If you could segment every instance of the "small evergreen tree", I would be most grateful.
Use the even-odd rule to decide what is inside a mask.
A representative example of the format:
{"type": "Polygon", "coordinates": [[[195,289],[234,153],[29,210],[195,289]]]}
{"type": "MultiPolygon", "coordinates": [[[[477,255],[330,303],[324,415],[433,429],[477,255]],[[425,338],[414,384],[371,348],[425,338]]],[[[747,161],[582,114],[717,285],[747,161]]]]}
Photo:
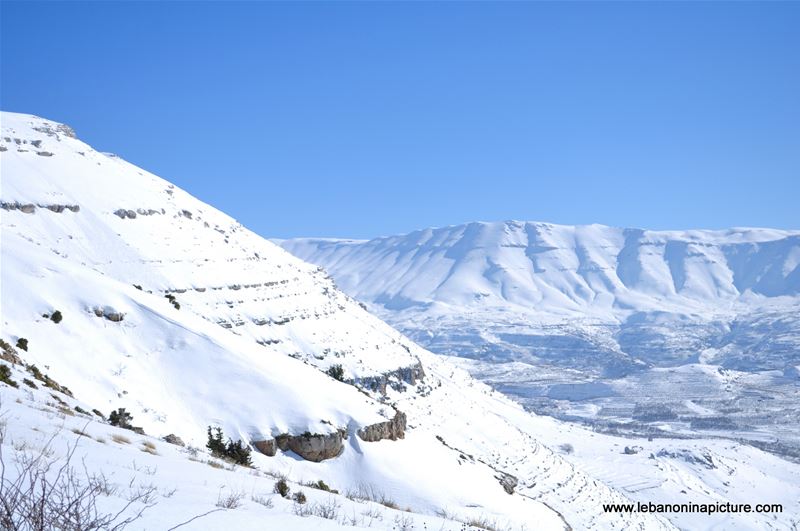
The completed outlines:
{"type": "Polygon", "coordinates": [[[244,446],[241,440],[235,442],[229,439],[226,449],[226,456],[231,459],[236,463],[243,466],[252,466],[251,456],[251,449],[244,446]]]}
{"type": "Polygon", "coordinates": [[[216,427],[212,433],[212,426],[208,426],[207,430],[208,438],[206,447],[211,451],[212,455],[219,457],[225,457],[225,444],[223,441],[223,435],[220,427],[216,427]]]}
{"type": "Polygon", "coordinates": [[[211,452],[213,456],[231,461],[242,466],[252,466],[251,455],[251,449],[245,446],[241,440],[235,442],[228,437],[227,445],[223,439],[222,429],[218,427],[213,428],[209,425],[207,429],[208,439],[206,446],[211,452]]]}
{"type": "Polygon", "coordinates": [[[25,338],[19,338],[16,344],[16,347],[26,351],[28,350],[28,340],[25,338]]]}
{"type": "Polygon", "coordinates": [[[61,312],[57,309],[50,317],[50,318],[53,322],[57,324],[61,322],[63,317],[61,312]]]}
{"type": "Polygon", "coordinates": [[[109,417],[109,421],[112,426],[117,426],[122,428],[129,429],[132,427],[132,415],[127,412],[125,408],[119,408],[115,411],[112,411],[109,417]]]}

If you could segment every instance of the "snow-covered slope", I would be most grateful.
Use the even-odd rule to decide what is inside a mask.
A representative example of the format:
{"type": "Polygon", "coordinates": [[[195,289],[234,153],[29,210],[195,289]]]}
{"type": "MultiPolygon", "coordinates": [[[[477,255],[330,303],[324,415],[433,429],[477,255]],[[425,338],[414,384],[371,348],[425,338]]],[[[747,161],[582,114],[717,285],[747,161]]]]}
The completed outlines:
{"type": "Polygon", "coordinates": [[[796,377],[800,354],[800,230],[734,229],[719,231],[657,231],[510,221],[454,226],[368,240],[295,239],[279,242],[295,255],[326,268],[344,291],[368,304],[377,314],[432,351],[478,360],[466,366],[472,373],[519,399],[534,410],[565,418],[578,418],[605,429],[637,433],[674,432],[746,438],[773,451],[800,458],[800,431],[787,410],[797,410],[800,399],[796,377]]]}
{"type": "MultiPolygon", "coordinates": [[[[220,425],[226,434],[249,443],[268,443],[283,435],[312,444],[332,444],[336,451],[317,462],[302,459],[298,451],[274,449],[275,456],[254,453],[254,464],[261,470],[286,474],[294,481],[324,481],[343,493],[365,487],[422,516],[411,518],[417,527],[450,528],[436,513],[469,522],[492,521],[500,528],[584,529],[652,529],[717,525],[726,520],[694,515],[604,514],[602,504],[634,500],[723,500],[757,493],[746,462],[776,459],[755,450],[743,457],[732,453],[741,447],[706,442],[662,441],[652,444],[660,457],[630,456],[627,475],[615,476],[607,469],[597,470],[595,452],[613,453],[622,440],[603,436],[591,450],[563,456],[556,448],[592,437],[591,433],[531,415],[502,395],[474,380],[450,361],[431,354],[373,316],[337,288],[325,272],[294,257],[162,179],[109,154],[100,154],[75,138],[68,127],[28,115],[3,113],[0,146],[2,241],[0,288],[2,339],[13,345],[27,338],[27,350],[15,349],[24,364],[35,365],[72,391],[72,398],[57,390],[28,390],[23,382],[35,374],[4,351],[18,390],[0,382],[0,406],[10,430],[2,448],[11,452],[37,444],[63,421],[69,430],[94,418],[87,430],[97,439],[112,433],[99,417],[70,412],[127,408],[149,436],[175,434],[194,446],[203,447],[207,425],[220,425]],[[705,469],[684,457],[701,451],[702,443],[746,474],[720,482],[716,469],[705,469]],[[626,490],[630,479],[646,468],[654,479],[649,490],[626,490]],[[408,416],[402,439],[389,439],[398,410],[408,416]],[[359,433],[371,429],[381,440],[369,442],[359,433]],[[340,382],[325,372],[341,366],[340,382]]],[[[114,470],[140,458],[165,471],[158,486],[185,481],[184,493],[159,503],[165,512],[174,504],[183,516],[202,513],[198,500],[223,485],[242,484],[242,473],[222,479],[212,467],[190,463],[169,446],[150,458],[124,444],[107,449],[85,439],[79,443],[91,468],[114,470]]],[[[790,506],[800,495],[800,469],[787,463],[769,485],[765,500],[790,506]]],[[[785,515],[750,515],[731,522],[731,527],[759,529],[766,522],[788,529],[794,521],[785,515]]],[[[320,519],[294,517],[279,499],[271,523],[297,528],[320,528],[320,519]]],[[[157,511],[153,520],[142,519],[144,529],[168,523],[157,511]]],[[[402,528],[389,513],[375,527],[402,528]]],[[[212,524],[194,523],[194,529],[219,527],[224,521],[215,513],[212,524]]],[[[233,516],[224,523],[235,526],[244,519],[233,516]]]]}

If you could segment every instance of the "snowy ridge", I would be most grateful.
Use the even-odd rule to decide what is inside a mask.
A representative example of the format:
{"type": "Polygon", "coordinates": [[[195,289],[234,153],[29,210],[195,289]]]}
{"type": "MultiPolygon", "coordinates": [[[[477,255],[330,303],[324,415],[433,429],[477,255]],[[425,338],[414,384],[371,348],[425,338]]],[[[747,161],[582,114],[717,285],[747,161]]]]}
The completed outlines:
{"type": "MultiPolygon", "coordinates": [[[[635,456],[624,462],[630,474],[622,478],[597,465],[597,455],[614,452],[621,439],[597,435],[595,447],[578,449],[590,432],[533,415],[469,376],[450,361],[431,354],[372,315],[338,289],[324,271],[294,257],[162,179],[115,157],[95,152],[64,126],[29,115],[3,113],[0,139],[2,268],[0,279],[3,339],[13,345],[20,338],[28,339],[27,352],[18,348],[18,355],[72,390],[74,398],[60,396],[69,408],[110,410],[125,406],[150,437],[174,433],[195,446],[203,447],[207,425],[220,425],[226,434],[250,443],[283,434],[348,434],[340,454],[316,464],[286,450],[272,457],[253,453],[256,467],[288,474],[293,481],[322,480],[343,492],[366,484],[376,486],[401,507],[413,510],[415,526],[460,530],[463,524],[435,516],[446,513],[464,520],[488,518],[503,528],[522,529],[534,522],[541,529],[662,529],[718,525],[725,520],[676,515],[673,521],[647,514],[605,515],[600,504],[631,499],[691,496],[692,502],[755,494],[759,484],[738,475],[722,486],[714,470],[691,466],[678,476],[668,466],[704,444],[745,471],[747,461],[777,462],[777,458],[729,443],[668,441],[652,442],[653,450],[668,449],[662,458],[635,456]],[[360,428],[392,418],[396,408],[409,416],[404,439],[364,442],[356,434],[360,428]],[[647,491],[630,491],[628,479],[647,470],[657,486],[647,491]],[[389,379],[385,391],[349,385],[372,378],[389,379]],[[520,480],[514,494],[509,494],[499,479],[507,472],[520,480]],[[406,369],[421,365],[426,377],[412,381],[406,369]],[[341,364],[344,383],[323,372],[341,364]],[[575,455],[564,455],[555,449],[568,442],[576,447],[575,455]],[[64,316],[58,324],[47,317],[57,310],[64,316]]],[[[247,472],[224,476],[203,464],[190,464],[181,452],[161,448],[161,456],[145,456],[133,446],[96,447],[96,439],[114,430],[96,421],[88,427],[94,439],[80,442],[92,464],[116,469],[133,459],[164,467],[166,476],[152,479],[165,485],[186,476],[188,492],[176,494],[181,514],[197,514],[203,497],[217,492],[219,483],[242,485],[247,472]]],[[[35,443],[61,421],[70,429],[85,424],[89,417],[67,415],[52,401],[59,393],[0,385],[11,438],[3,443],[4,451],[23,441],[35,443]]],[[[798,499],[799,467],[780,461],[766,499],[790,505],[798,499]]],[[[279,500],[268,522],[300,530],[344,525],[291,514],[292,508],[279,500]]],[[[794,524],[787,512],[777,519],[757,514],[734,522],[735,527],[757,529],[767,522],[781,529],[794,524]]],[[[163,528],[172,506],[164,500],[141,528],[163,528]]],[[[259,526],[260,520],[216,516],[213,525],[259,526]]],[[[12,366],[12,377],[19,382],[29,373],[19,364],[12,366]]],[[[373,526],[387,529],[398,526],[388,515],[373,526]]]]}
{"type": "Polygon", "coordinates": [[[510,221],[489,223],[480,222],[370,240],[292,239],[280,243],[295,255],[328,268],[343,288],[358,298],[392,310],[440,304],[479,307],[513,305],[555,315],[589,315],[617,321],[636,311],[673,311],[683,313],[725,310],[741,297],[797,297],[800,293],[800,231],[761,229],[733,229],[721,231],[654,231],[600,226],[568,226],[543,223],[510,221]]]}

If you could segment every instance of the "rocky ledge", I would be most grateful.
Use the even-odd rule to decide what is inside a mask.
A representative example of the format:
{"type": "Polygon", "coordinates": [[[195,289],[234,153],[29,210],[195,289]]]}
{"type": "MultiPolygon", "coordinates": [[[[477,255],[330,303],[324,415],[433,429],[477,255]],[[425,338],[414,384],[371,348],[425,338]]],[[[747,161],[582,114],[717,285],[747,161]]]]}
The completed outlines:
{"type": "Polygon", "coordinates": [[[363,428],[359,429],[357,433],[359,438],[367,442],[374,442],[386,439],[392,440],[403,439],[405,434],[406,424],[407,419],[406,414],[400,411],[396,411],[394,418],[390,420],[370,425],[363,428]]]}

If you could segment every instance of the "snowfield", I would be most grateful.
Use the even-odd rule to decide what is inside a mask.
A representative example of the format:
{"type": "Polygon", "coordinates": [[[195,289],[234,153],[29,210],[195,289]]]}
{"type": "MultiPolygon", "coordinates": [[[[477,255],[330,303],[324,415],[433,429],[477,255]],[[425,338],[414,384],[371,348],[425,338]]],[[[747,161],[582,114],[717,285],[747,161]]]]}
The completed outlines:
{"type": "Polygon", "coordinates": [[[338,289],[326,272],[297,258],[166,181],[112,155],[100,153],[78,140],[68,127],[33,116],[3,112],[0,145],[2,238],[0,282],[2,365],[8,373],[0,389],[4,487],[21,477],[18,466],[34,455],[54,464],[51,475],[69,459],[76,481],[100,486],[97,509],[134,519],[129,529],[326,529],[362,527],[385,529],[791,529],[797,526],[800,467],[754,448],[723,440],[622,439],[533,414],[472,377],[453,360],[430,353],[365,310],[361,304],[338,289]],[[784,511],[776,515],[604,514],[602,504],[630,501],[783,503],[784,511]],[[253,469],[219,461],[205,450],[207,426],[220,426],[226,435],[262,449],[289,437],[300,446],[252,453],[253,469]],[[145,434],[110,426],[104,417],[123,406],[145,434]],[[308,499],[302,505],[272,492],[276,482],[285,475],[292,493],[302,490],[308,499]],[[319,440],[324,447],[318,463],[302,455],[319,440]],[[186,447],[161,440],[170,433],[182,438],[186,447]],[[339,493],[307,486],[321,480],[339,493]]]}

